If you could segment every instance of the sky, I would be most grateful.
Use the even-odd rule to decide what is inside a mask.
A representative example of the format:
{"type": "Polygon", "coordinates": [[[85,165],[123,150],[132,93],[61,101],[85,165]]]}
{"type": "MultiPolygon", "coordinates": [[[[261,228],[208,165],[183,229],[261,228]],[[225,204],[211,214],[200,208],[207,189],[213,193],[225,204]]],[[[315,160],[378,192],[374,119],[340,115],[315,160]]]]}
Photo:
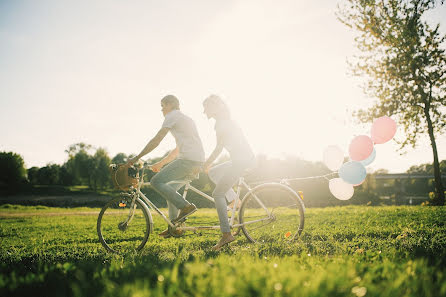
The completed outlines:
{"type": "MultiPolygon", "coordinates": [[[[335,15],[337,0],[232,1],[113,1],[12,1],[0,0],[0,151],[12,151],[21,154],[28,168],[53,163],[61,164],[67,160],[66,150],[70,144],[82,142],[107,149],[112,158],[116,153],[137,154],[158,131],[163,120],[159,101],[164,95],[173,94],[179,98],[182,111],[194,119],[208,156],[215,145],[214,123],[203,114],[202,101],[210,94],[218,94],[225,100],[235,121],[239,124],[256,154],[264,154],[272,158],[297,157],[312,161],[322,161],[323,150],[329,145],[337,144],[347,153],[349,143],[355,135],[370,135],[371,124],[358,124],[352,116],[352,111],[372,105],[373,99],[363,95],[360,79],[349,74],[347,59],[357,53],[353,43],[354,33],[337,20],[335,15]]],[[[402,156],[395,141],[376,145],[377,159],[369,166],[370,170],[384,168],[392,172],[404,172],[412,165],[434,161],[428,134],[420,138],[415,149],[407,148],[402,156]]],[[[427,15],[429,22],[441,24],[442,32],[446,32],[446,4],[427,15]]],[[[169,135],[147,158],[157,157],[176,146],[173,137],[169,135]]],[[[446,159],[446,135],[436,135],[439,158],[446,159]]],[[[404,139],[404,132],[399,128],[394,139],[404,139]]]]}

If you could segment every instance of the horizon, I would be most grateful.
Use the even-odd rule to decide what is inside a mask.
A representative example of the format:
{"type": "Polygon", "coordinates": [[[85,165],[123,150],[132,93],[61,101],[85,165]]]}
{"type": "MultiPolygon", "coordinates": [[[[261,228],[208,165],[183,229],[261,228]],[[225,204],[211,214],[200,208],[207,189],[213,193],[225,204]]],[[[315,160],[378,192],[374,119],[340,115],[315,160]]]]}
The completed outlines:
{"type": "MultiPolygon", "coordinates": [[[[371,124],[358,124],[350,112],[371,104],[374,100],[365,96],[359,86],[361,79],[350,76],[346,60],[357,52],[353,45],[354,32],[339,22],[334,15],[337,2],[325,0],[320,2],[286,1],[279,5],[273,1],[219,2],[198,1],[193,3],[172,2],[156,3],[138,2],[130,6],[119,2],[94,2],[60,3],[53,1],[0,2],[0,92],[0,124],[4,127],[0,132],[0,151],[12,151],[23,156],[27,168],[66,161],[67,155],[64,151],[71,144],[82,142],[107,149],[111,158],[118,153],[137,154],[158,131],[163,120],[159,102],[164,95],[171,93],[179,98],[182,111],[194,119],[208,157],[215,143],[213,123],[203,115],[202,100],[211,93],[220,94],[227,103],[235,120],[241,127],[256,154],[263,154],[271,158],[295,157],[314,162],[322,161],[322,152],[328,145],[337,144],[347,153],[349,141],[356,135],[369,134],[371,124]]],[[[371,170],[386,169],[391,173],[405,172],[410,166],[433,162],[432,150],[427,133],[418,141],[416,148],[406,147],[407,154],[400,156],[395,141],[376,146],[377,158],[370,166],[371,170]]],[[[427,16],[433,24],[440,23],[441,32],[446,33],[446,5],[441,5],[427,16]]],[[[158,157],[176,146],[171,135],[144,159],[158,157]]],[[[446,160],[446,135],[436,135],[439,160],[446,160]]],[[[405,135],[399,126],[394,139],[401,140],[405,135]]]]}

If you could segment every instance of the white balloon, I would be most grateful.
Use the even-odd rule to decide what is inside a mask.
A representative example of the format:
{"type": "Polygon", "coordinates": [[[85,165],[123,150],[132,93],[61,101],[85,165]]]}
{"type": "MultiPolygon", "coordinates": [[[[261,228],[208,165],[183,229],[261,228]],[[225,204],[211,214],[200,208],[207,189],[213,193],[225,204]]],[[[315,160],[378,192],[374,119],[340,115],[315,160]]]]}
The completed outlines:
{"type": "Polygon", "coordinates": [[[333,171],[337,171],[342,165],[344,160],[344,153],[340,147],[336,145],[329,145],[331,146],[326,147],[323,153],[323,161],[326,166],[331,170],[333,171]]]}
{"type": "Polygon", "coordinates": [[[342,200],[346,200],[350,199],[353,195],[354,193],[354,189],[352,184],[349,184],[345,182],[340,178],[334,178],[329,181],[329,187],[330,191],[337,199],[342,200]]]}

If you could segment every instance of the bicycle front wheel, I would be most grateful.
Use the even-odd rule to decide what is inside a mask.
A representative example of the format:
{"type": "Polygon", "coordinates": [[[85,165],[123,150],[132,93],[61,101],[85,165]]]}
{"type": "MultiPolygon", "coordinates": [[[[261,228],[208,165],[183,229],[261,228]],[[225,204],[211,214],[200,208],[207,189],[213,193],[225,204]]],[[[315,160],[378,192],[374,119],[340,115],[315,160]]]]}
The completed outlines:
{"type": "Polygon", "coordinates": [[[102,208],[99,214],[97,222],[97,230],[100,241],[107,251],[120,254],[130,251],[138,251],[142,249],[148,240],[151,230],[152,224],[151,217],[147,208],[143,202],[139,199],[136,200],[135,205],[131,209],[131,197],[122,196],[111,200],[102,208]]]}
{"type": "Polygon", "coordinates": [[[249,241],[253,242],[292,241],[300,235],[304,226],[304,206],[301,199],[294,190],[287,186],[280,184],[264,184],[258,186],[246,194],[242,201],[239,213],[240,220],[242,230],[249,241]]]}

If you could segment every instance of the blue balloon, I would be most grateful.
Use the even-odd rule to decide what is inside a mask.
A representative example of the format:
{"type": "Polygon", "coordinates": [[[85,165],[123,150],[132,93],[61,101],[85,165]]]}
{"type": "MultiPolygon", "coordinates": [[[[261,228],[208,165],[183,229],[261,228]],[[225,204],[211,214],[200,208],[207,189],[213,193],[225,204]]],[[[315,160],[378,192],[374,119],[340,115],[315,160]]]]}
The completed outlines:
{"type": "Polygon", "coordinates": [[[367,158],[358,162],[362,163],[365,166],[367,166],[372,163],[375,159],[376,155],[376,151],[374,147],[373,150],[370,156],[367,158]]]}
{"type": "Polygon", "coordinates": [[[363,164],[357,161],[351,161],[343,164],[339,170],[338,174],[344,181],[350,184],[357,185],[355,184],[360,184],[366,177],[367,172],[363,164]]]}

